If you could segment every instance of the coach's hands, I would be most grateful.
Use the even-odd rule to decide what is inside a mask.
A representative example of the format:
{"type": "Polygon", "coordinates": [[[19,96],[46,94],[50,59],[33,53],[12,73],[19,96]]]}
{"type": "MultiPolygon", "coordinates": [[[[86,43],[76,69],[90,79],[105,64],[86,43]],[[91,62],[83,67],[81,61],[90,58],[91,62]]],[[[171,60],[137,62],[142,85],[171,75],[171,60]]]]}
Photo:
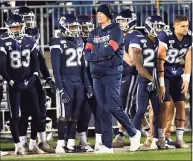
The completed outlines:
{"type": "Polygon", "coordinates": [[[94,95],[92,88],[93,87],[89,87],[87,90],[87,97],[90,98],[94,95]]]}
{"type": "Polygon", "coordinates": [[[189,82],[187,81],[183,81],[181,89],[182,89],[181,93],[184,94],[188,92],[189,84],[189,82]]]}
{"type": "Polygon", "coordinates": [[[64,103],[68,103],[72,100],[71,99],[68,94],[64,89],[63,89],[59,91],[59,95],[62,102],[64,103]]]}
{"type": "Polygon", "coordinates": [[[56,88],[56,84],[55,83],[50,76],[48,79],[47,77],[45,84],[50,86],[52,88],[56,88]]]}
{"type": "Polygon", "coordinates": [[[160,88],[159,86],[158,95],[158,96],[160,100],[164,100],[165,98],[165,94],[166,90],[165,86],[161,86],[160,88]]]}

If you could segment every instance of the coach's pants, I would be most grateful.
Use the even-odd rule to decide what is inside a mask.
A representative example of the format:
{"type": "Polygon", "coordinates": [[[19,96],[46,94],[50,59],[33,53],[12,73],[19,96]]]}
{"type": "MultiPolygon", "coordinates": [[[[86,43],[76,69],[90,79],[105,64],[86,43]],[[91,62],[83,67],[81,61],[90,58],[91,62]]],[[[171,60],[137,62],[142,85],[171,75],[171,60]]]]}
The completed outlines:
{"type": "Polygon", "coordinates": [[[154,118],[153,122],[154,126],[154,138],[158,138],[158,116],[160,108],[160,103],[158,97],[157,97],[155,92],[150,92],[147,90],[148,84],[150,82],[143,82],[139,81],[138,83],[137,92],[137,110],[133,120],[133,124],[139,131],[141,127],[141,122],[144,117],[144,115],[147,110],[147,108],[149,104],[149,100],[151,100],[152,105],[154,114],[154,118]]]}
{"type": "Polygon", "coordinates": [[[106,76],[99,78],[94,78],[93,81],[93,85],[94,91],[100,111],[101,122],[102,134],[102,140],[104,145],[109,148],[112,148],[112,119],[111,114],[117,119],[122,126],[126,129],[128,133],[131,137],[135,135],[136,134],[136,130],[132,124],[131,123],[120,102],[120,94],[121,78],[121,74],[118,75],[106,76]]]}
{"type": "Polygon", "coordinates": [[[129,115],[130,118],[133,118],[135,114],[136,110],[136,94],[138,81],[137,80],[137,74],[132,74],[132,73],[127,75],[122,78],[122,83],[120,91],[121,103],[122,107],[125,108],[125,112],[129,115]]]}
{"type": "Polygon", "coordinates": [[[16,91],[11,87],[9,85],[9,99],[10,107],[9,105],[10,119],[10,128],[13,138],[14,143],[16,143],[20,142],[19,139],[19,130],[18,125],[21,112],[20,105],[21,94],[23,94],[29,98],[30,98],[29,102],[28,103],[32,105],[28,106],[23,107],[30,113],[32,117],[37,118],[32,120],[33,121],[33,125],[32,130],[34,127],[35,132],[37,128],[38,131],[40,127],[39,122],[40,124],[40,112],[39,107],[38,100],[35,88],[33,87],[27,90],[25,90],[21,92],[16,91]]]}

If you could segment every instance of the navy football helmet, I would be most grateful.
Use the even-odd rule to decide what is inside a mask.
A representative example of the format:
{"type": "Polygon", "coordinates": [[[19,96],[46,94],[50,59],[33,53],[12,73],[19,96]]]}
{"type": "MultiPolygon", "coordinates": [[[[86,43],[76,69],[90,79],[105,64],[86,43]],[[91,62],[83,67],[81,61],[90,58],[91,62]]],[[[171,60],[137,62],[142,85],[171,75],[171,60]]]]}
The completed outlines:
{"type": "Polygon", "coordinates": [[[81,30],[80,25],[77,20],[75,16],[70,14],[66,14],[60,18],[59,21],[59,29],[61,32],[62,33],[66,36],[69,37],[78,37],[80,34],[81,30]]]}
{"type": "Polygon", "coordinates": [[[133,29],[135,27],[137,22],[137,18],[135,13],[128,9],[121,11],[118,15],[115,20],[116,20],[116,23],[119,23],[120,27],[123,31],[128,31],[126,30],[133,29]]]}
{"type": "Polygon", "coordinates": [[[9,36],[15,39],[20,39],[22,38],[24,33],[25,33],[25,23],[21,16],[13,14],[14,15],[11,15],[5,23],[9,36]]]}
{"type": "Polygon", "coordinates": [[[34,28],[36,23],[35,20],[35,16],[31,9],[28,7],[24,7],[26,6],[22,7],[21,7],[15,10],[14,13],[15,14],[17,14],[21,16],[21,18],[22,16],[26,24],[26,27],[30,28],[34,28]]]}
{"type": "Polygon", "coordinates": [[[89,33],[94,29],[94,24],[92,22],[90,17],[85,15],[81,15],[77,16],[78,19],[78,23],[80,24],[81,32],[81,37],[82,37],[86,38],[89,37],[89,33]]]}
{"type": "Polygon", "coordinates": [[[155,15],[148,17],[145,21],[145,26],[144,24],[145,28],[145,31],[149,34],[155,37],[157,37],[159,32],[163,30],[164,30],[165,26],[165,24],[161,17],[157,15],[155,15]]]}

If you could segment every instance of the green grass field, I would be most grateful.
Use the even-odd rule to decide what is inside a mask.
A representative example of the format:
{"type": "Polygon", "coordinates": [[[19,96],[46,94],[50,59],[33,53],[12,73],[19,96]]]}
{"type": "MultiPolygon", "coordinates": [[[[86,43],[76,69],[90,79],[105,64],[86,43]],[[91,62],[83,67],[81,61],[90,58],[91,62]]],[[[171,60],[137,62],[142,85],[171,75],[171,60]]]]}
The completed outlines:
{"type": "MultiPolygon", "coordinates": [[[[1,158],[1,160],[191,160],[191,148],[187,148],[189,149],[175,149],[161,150],[145,151],[131,152],[127,152],[125,149],[125,152],[120,152],[112,154],[96,154],[92,153],[88,154],[88,153],[68,154],[59,155],[57,154],[46,154],[39,156],[41,155],[28,155],[21,157],[16,156],[18,157],[12,155],[1,158]]],[[[8,142],[4,143],[1,142],[1,149],[4,150],[10,151],[10,150],[14,151],[14,147],[13,143],[8,142]]],[[[184,139],[187,143],[191,143],[192,142],[191,133],[187,133],[184,137],[184,139]]],[[[56,146],[56,142],[55,140],[51,142],[49,143],[54,147],[56,146]]],[[[90,143],[94,146],[94,140],[93,138],[89,138],[90,143]]],[[[126,140],[126,144],[128,147],[129,143],[128,139],[126,139],[126,140]]],[[[146,141],[144,137],[142,137],[141,142],[142,142],[146,141]]],[[[172,139],[175,140],[175,136],[172,136],[172,139]]],[[[77,143],[78,145],[78,140],[77,143]]]]}

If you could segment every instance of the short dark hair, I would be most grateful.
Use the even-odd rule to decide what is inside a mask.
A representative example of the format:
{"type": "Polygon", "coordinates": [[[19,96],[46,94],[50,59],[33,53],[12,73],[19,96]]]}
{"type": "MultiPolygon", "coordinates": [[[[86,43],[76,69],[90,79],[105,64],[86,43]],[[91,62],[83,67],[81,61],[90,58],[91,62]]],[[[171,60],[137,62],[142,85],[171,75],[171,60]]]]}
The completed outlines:
{"type": "Polygon", "coordinates": [[[179,15],[175,17],[175,22],[188,21],[188,17],[180,15],[179,15]]]}

